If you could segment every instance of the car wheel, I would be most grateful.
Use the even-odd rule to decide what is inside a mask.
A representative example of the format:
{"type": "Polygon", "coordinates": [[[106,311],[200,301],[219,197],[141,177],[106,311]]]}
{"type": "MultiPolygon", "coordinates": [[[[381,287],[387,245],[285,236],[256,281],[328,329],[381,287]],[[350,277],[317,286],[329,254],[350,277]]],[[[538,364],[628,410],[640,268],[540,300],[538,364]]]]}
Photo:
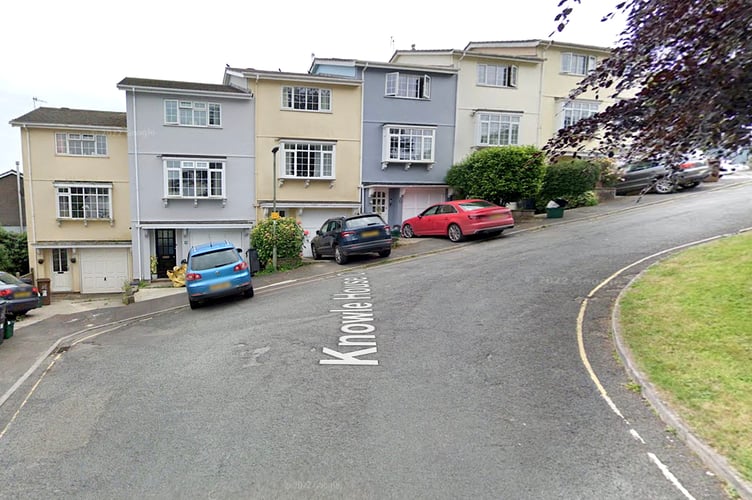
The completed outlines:
{"type": "Polygon", "coordinates": [[[334,249],[334,258],[337,263],[341,265],[345,264],[347,261],[347,257],[338,244],[334,249]]]}
{"type": "Polygon", "coordinates": [[[311,250],[312,256],[314,260],[320,260],[322,257],[314,245],[311,245],[311,250]]]}
{"type": "Polygon", "coordinates": [[[674,192],[676,187],[675,183],[669,179],[659,179],[656,183],[654,188],[657,193],[662,194],[666,194],[674,192]]]}
{"type": "Polygon", "coordinates": [[[391,248],[389,249],[383,250],[378,252],[378,255],[381,257],[388,257],[391,253],[391,248]]]}
{"type": "Polygon", "coordinates": [[[243,292],[244,297],[246,298],[250,298],[254,296],[254,291],[253,287],[251,287],[243,292]]]}
{"type": "Polygon", "coordinates": [[[200,303],[198,301],[190,300],[189,298],[189,304],[191,309],[196,309],[200,307],[200,303]]]}
{"type": "Polygon", "coordinates": [[[406,238],[411,238],[415,235],[411,225],[407,224],[402,227],[402,236],[406,238]]]}
{"type": "Polygon", "coordinates": [[[456,224],[451,224],[448,228],[447,234],[450,241],[455,242],[460,242],[463,238],[462,229],[456,224]]]}

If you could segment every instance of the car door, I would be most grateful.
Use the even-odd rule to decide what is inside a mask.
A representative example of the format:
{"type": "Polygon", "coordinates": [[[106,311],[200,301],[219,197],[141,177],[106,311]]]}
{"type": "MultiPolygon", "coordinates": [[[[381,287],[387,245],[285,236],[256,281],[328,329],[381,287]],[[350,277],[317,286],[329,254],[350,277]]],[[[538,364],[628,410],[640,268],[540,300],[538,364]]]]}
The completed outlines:
{"type": "Polygon", "coordinates": [[[457,211],[453,205],[445,204],[438,207],[437,214],[434,218],[435,222],[435,234],[439,234],[441,235],[445,234],[449,226],[455,219],[457,211]]]}
{"type": "Polygon", "coordinates": [[[654,164],[646,162],[631,164],[624,168],[622,174],[623,180],[617,187],[618,191],[622,192],[629,191],[640,190],[651,182],[657,171],[654,164]]]}
{"type": "Polygon", "coordinates": [[[322,245],[320,249],[322,255],[331,256],[334,254],[334,247],[337,242],[339,234],[341,231],[341,226],[342,224],[340,220],[329,220],[322,234],[322,245]]]}
{"type": "Polygon", "coordinates": [[[433,205],[425,210],[419,215],[416,223],[413,229],[415,234],[420,235],[435,235],[437,230],[436,227],[438,222],[437,217],[440,205],[433,205]]]}

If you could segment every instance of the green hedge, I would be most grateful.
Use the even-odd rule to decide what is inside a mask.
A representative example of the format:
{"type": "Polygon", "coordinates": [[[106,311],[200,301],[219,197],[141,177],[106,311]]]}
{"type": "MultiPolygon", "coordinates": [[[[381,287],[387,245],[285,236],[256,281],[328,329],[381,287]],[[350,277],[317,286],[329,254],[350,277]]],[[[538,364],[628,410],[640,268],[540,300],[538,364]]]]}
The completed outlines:
{"type": "Polygon", "coordinates": [[[278,266],[283,261],[286,267],[298,267],[302,262],[302,251],[304,239],[304,232],[301,226],[293,217],[283,217],[276,220],[276,232],[273,219],[269,218],[259,221],[251,232],[251,244],[257,251],[262,268],[271,265],[275,240],[274,236],[276,233],[277,255],[278,266]]]}
{"type": "Polygon", "coordinates": [[[548,166],[545,170],[543,181],[538,197],[538,207],[543,208],[551,199],[560,198],[567,200],[569,208],[592,204],[592,199],[585,194],[594,190],[601,175],[601,165],[585,160],[576,159],[562,161],[548,166]]]}
{"type": "Polygon", "coordinates": [[[27,274],[29,270],[27,239],[27,233],[14,233],[0,228],[0,270],[8,272],[12,274],[18,273],[22,275],[27,274]]]}

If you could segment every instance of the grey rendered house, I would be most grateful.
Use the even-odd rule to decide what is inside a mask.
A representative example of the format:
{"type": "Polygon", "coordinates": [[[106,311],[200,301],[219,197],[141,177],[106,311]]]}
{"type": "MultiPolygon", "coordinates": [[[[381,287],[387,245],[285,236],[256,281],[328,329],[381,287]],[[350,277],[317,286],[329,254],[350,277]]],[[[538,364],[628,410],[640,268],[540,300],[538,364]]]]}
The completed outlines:
{"type": "Polygon", "coordinates": [[[131,222],[134,274],[136,279],[164,278],[169,270],[186,258],[191,246],[210,241],[229,240],[245,252],[249,249],[251,228],[254,222],[255,187],[254,182],[254,97],[246,90],[227,85],[134,78],[124,78],[117,87],[125,91],[128,129],[131,222]],[[150,263],[156,261],[156,276],[151,276],[150,263]]]}
{"type": "Polygon", "coordinates": [[[313,74],[349,77],[363,81],[361,178],[361,210],[365,212],[379,212],[390,225],[399,225],[404,220],[417,214],[432,203],[446,200],[450,193],[444,181],[448,170],[453,165],[457,84],[457,70],[450,67],[422,66],[339,59],[314,59],[310,70],[313,74]]]}

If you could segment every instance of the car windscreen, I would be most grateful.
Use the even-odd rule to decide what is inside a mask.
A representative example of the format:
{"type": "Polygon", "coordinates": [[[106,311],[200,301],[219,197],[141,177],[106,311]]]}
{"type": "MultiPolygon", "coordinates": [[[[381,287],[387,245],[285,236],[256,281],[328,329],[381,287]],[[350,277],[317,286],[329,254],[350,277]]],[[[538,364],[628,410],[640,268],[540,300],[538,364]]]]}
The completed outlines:
{"type": "Polygon", "coordinates": [[[25,283],[14,276],[6,272],[0,272],[0,283],[10,285],[25,285],[25,283]]]}
{"type": "Polygon", "coordinates": [[[196,271],[204,270],[219,267],[226,265],[235,263],[239,260],[239,256],[236,250],[229,248],[191,256],[190,269],[196,271]]]}
{"type": "Polygon", "coordinates": [[[467,202],[461,203],[458,205],[465,211],[472,211],[481,209],[485,208],[494,207],[495,205],[489,202],[483,201],[475,201],[471,202],[467,202]]]}
{"type": "Polygon", "coordinates": [[[357,229],[370,226],[378,225],[383,226],[384,222],[380,217],[376,216],[367,216],[363,217],[359,217],[354,219],[350,219],[346,221],[345,225],[347,229],[357,229]]]}

